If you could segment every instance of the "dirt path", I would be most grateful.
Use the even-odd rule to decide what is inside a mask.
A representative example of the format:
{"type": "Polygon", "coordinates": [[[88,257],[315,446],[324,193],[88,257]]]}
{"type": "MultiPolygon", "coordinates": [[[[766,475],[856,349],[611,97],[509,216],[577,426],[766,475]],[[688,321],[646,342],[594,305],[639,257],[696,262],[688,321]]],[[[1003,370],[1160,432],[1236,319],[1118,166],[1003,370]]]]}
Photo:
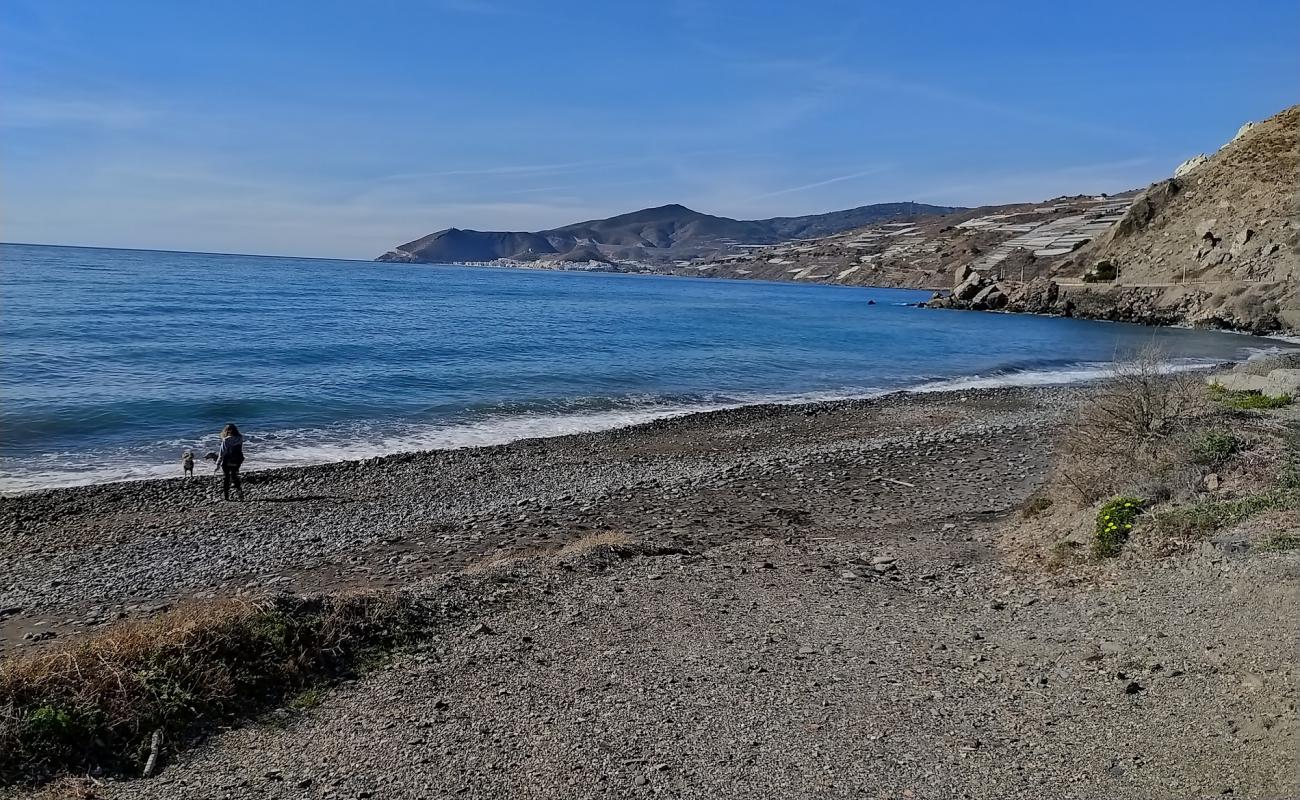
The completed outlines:
{"type": "MultiPolygon", "coordinates": [[[[895,536],[788,543],[768,536],[730,543],[693,556],[638,557],[600,570],[586,564],[517,563],[469,580],[479,596],[491,598],[473,624],[447,632],[382,671],[328,695],[319,707],[228,734],[172,764],[157,779],[101,786],[105,798],[228,797],[232,798],[641,797],[1097,798],[1294,797],[1296,748],[1294,639],[1300,561],[1294,553],[1220,562],[1188,560],[1169,568],[1125,572],[1085,587],[1036,582],[1004,570],[996,556],[989,524],[978,523],[895,536]],[[880,574],[869,562],[894,557],[880,574]]],[[[448,586],[431,582],[424,591],[445,598],[448,586]]]]}

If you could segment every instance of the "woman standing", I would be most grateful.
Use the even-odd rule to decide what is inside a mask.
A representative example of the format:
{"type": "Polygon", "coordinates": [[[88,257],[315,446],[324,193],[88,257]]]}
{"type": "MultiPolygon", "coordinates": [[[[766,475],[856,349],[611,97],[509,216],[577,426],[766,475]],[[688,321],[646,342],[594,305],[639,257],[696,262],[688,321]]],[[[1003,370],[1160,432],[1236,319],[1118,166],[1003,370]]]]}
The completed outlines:
{"type": "Polygon", "coordinates": [[[244,460],[242,448],[243,444],[243,438],[238,429],[233,423],[227,423],[221,431],[221,441],[217,459],[217,466],[221,469],[223,476],[223,496],[226,501],[230,501],[230,491],[232,483],[240,501],[245,500],[239,476],[239,470],[244,460]]]}

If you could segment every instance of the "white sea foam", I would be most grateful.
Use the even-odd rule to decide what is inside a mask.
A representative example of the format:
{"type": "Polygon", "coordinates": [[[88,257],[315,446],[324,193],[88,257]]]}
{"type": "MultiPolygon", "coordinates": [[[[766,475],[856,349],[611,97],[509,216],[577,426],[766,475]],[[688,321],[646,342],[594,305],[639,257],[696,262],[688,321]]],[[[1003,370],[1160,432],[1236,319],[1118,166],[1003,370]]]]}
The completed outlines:
{"type": "MultiPolygon", "coordinates": [[[[1020,386],[1026,387],[1070,384],[1102,379],[1110,375],[1114,367],[1112,362],[1096,362],[1051,369],[1032,369],[982,375],[972,375],[927,382],[904,390],[912,392],[930,392],[1020,386]]],[[[1162,371],[1169,373],[1209,368],[1220,362],[1214,360],[1194,359],[1181,359],[1168,362],[1162,366],[1162,371]]]]}
{"type": "MultiPolygon", "coordinates": [[[[274,437],[250,437],[250,466],[265,469],[358,460],[397,453],[499,445],[519,440],[608,430],[693,413],[737,408],[757,404],[797,404],[878,397],[893,392],[923,393],[1016,386],[1032,387],[1078,383],[1104,378],[1113,366],[1107,362],[1095,362],[1054,368],[1030,369],[929,380],[913,385],[888,389],[861,387],[834,391],[776,394],[751,394],[704,402],[649,404],[643,407],[564,413],[533,412],[488,416],[476,421],[437,425],[412,425],[383,431],[362,426],[346,430],[296,430],[276,432],[274,437]]],[[[0,472],[0,493],[9,494],[41,489],[179,476],[179,461],[161,464],[140,461],[140,457],[124,453],[98,458],[92,464],[70,453],[47,457],[44,464],[26,463],[17,471],[8,464],[0,472]]],[[[1169,362],[1169,371],[1204,368],[1217,362],[1191,359],[1169,362]]],[[[210,462],[198,461],[195,468],[200,477],[212,473],[210,462]]],[[[185,442],[168,443],[166,449],[179,451],[185,442]]]]}

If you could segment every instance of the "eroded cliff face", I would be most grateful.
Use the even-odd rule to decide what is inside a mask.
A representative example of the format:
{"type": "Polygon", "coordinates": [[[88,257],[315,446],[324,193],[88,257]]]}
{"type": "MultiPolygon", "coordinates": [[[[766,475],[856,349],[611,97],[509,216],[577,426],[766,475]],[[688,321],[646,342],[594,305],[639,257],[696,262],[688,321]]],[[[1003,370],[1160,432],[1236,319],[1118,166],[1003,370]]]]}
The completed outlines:
{"type": "Polygon", "coordinates": [[[1180,175],[1154,184],[1138,197],[1117,223],[1053,267],[1047,275],[1023,284],[976,272],[960,274],[951,294],[931,301],[934,306],[1050,313],[1153,324],[1180,324],[1264,333],[1300,331],[1300,305],[1297,301],[1300,225],[1297,221],[1297,173],[1300,168],[1300,105],[1259,123],[1244,126],[1235,138],[1206,160],[1180,167],[1180,175]]]}

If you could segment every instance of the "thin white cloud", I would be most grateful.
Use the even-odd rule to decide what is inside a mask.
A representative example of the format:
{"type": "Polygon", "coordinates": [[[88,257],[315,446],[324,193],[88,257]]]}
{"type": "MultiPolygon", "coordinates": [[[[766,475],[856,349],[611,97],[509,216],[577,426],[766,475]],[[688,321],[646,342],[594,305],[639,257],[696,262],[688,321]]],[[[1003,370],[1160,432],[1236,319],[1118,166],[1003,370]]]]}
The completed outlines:
{"type": "Polygon", "coordinates": [[[751,196],[748,200],[751,201],[818,188],[838,183],[862,178],[882,173],[891,169],[891,165],[879,165],[867,169],[814,182],[780,189],[751,196]]]}

